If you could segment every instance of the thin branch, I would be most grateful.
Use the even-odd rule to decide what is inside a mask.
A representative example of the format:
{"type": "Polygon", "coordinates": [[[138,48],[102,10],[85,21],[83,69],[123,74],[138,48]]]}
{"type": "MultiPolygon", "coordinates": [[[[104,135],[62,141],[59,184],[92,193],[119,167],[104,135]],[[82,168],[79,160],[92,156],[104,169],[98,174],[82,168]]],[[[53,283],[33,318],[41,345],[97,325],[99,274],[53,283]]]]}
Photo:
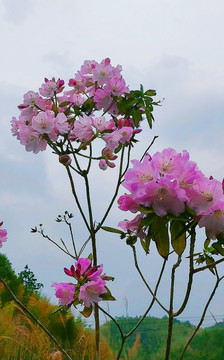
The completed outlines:
{"type": "MultiPolygon", "coordinates": [[[[51,242],[55,245],[62,251],[74,259],[76,259],[71,253],[65,250],[58,244],[47,235],[43,233],[43,230],[37,232],[39,233],[45,238],[51,242]]],[[[62,243],[64,242],[61,239],[62,243]]],[[[64,244],[63,244],[64,246],[66,245],[64,244]]]]}
{"type": "Polygon", "coordinates": [[[154,296],[149,306],[142,317],[139,321],[133,328],[133,329],[126,334],[126,338],[128,337],[135,331],[145,318],[151,309],[156,299],[155,296],[156,298],[157,291],[163,274],[167,260],[164,260],[163,263],[161,271],[154,291],[154,296]]]}
{"type": "Polygon", "coordinates": [[[97,304],[95,305],[106,315],[113,321],[116,325],[117,326],[123,340],[123,337],[126,337],[126,335],[124,335],[122,330],[119,324],[116,320],[116,319],[112,317],[109,313],[97,304]]]}
{"type": "Polygon", "coordinates": [[[166,351],[165,360],[169,360],[170,351],[171,347],[172,334],[173,324],[173,304],[174,290],[175,276],[175,272],[177,268],[178,268],[180,264],[182,259],[181,256],[183,255],[178,255],[178,257],[177,262],[173,265],[171,275],[171,281],[170,298],[169,317],[168,331],[167,342],[166,351]]]}
{"type": "Polygon", "coordinates": [[[196,334],[204,320],[208,307],[210,303],[213,298],[221,280],[223,279],[223,277],[219,278],[217,275],[217,278],[216,283],[212,292],[207,302],[203,312],[200,320],[192,335],[185,346],[183,351],[181,355],[179,360],[182,360],[185,353],[190,343],[196,334]]]}
{"type": "Polygon", "coordinates": [[[196,236],[195,228],[193,228],[191,234],[190,246],[189,257],[189,275],[187,288],[186,292],[185,297],[181,306],[177,312],[172,315],[175,317],[176,317],[181,314],[184,310],[187,304],[191,291],[192,288],[194,271],[193,260],[194,249],[196,236]]]}
{"type": "Polygon", "coordinates": [[[74,238],[72,227],[71,223],[67,221],[68,220],[64,217],[65,224],[66,223],[69,227],[69,229],[72,241],[74,251],[76,259],[78,259],[78,255],[76,249],[74,238]]]}
{"type": "Polygon", "coordinates": [[[154,142],[158,137],[159,136],[154,136],[153,140],[152,141],[148,147],[145,151],[140,160],[140,162],[141,162],[146,154],[153,144],[154,142]]]}
{"type": "Polygon", "coordinates": [[[152,290],[145,279],[139,267],[137,259],[136,250],[134,246],[135,245],[131,246],[133,251],[134,259],[135,266],[138,272],[144,283],[148,289],[152,296],[161,308],[168,314],[169,314],[169,312],[160,302],[156,297],[155,293],[152,290]]]}
{"type": "Polygon", "coordinates": [[[95,234],[100,229],[106,219],[111,208],[117,196],[119,188],[121,184],[123,163],[124,157],[124,150],[125,148],[123,146],[122,150],[120,162],[119,171],[118,179],[114,195],[105,213],[105,214],[95,230],[95,234]]]}
{"type": "Polygon", "coordinates": [[[224,261],[224,258],[221,259],[208,265],[201,267],[197,269],[194,269],[194,273],[196,273],[202,271],[211,267],[213,267],[224,261]]]}
{"type": "Polygon", "coordinates": [[[70,167],[66,167],[67,172],[69,177],[70,182],[72,191],[74,197],[79,210],[85,224],[89,232],[91,233],[91,230],[88,223],[81,206],[75,190],[75,188],[73,180],[70,169],[68,168],[70,167]]]}
{"type": "Polygon", "coordinates": [[[57,340],[43,324],[29,311],[27,307],[20,302],[12,291],[4,280],[0,277],[0,281],[4,286],[12,297],[16,304],[30,316],[40,327],[51,339],[62,353],[68,358],[66,359],[72,360],[72,359],[68,354],[61,346],[59,342],[57,340]]]}

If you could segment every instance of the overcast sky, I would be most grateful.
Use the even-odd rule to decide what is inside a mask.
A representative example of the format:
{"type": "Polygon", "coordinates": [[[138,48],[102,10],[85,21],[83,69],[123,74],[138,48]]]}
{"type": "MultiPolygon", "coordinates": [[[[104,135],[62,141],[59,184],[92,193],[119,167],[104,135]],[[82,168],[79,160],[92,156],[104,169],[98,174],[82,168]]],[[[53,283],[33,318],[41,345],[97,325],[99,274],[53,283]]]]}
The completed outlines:
{"type": "MultiPolygon", "coordinates": [[[[0,203],[1,217],[8,232],[8,242],[3,245],[2,252],[7,254],[17,273],[28,264],[44,287],[43,293],[54,298],[54,290],[50,287],[52,282],[69,281],[63,273],[63,266],[71,266],[71,261],[56,248],[38,235],[30,235],[30,227],[43,223],[47,233],[55,239],[68,239],[68,233],[63,225],[53,222],[57,215],[67,210],[75,213],[74,230],[80,246],[86,238],[86,233],[73,202],[68,181],[64,170],[50,150],[36,155],[27,152],[11,134],[10,119],[19,114],[17,107],[22,101],[24,93],[30,90],[37,91],[45,77],[59,77],[68,81],[80,67],[85,59],[99,61],[110,56],[113,65],[122,64],[125,81],[134,90],[141,83],[147,88],[157,89],[157,99],[165,99],[161,107],[155,110],[155,123],[151,132],[145,127],[140,142],[134,151],[133,158],[139,158],[155,134],[159,136],[151,151],[155,152],[171,146],[178,151],[188,150],[192,159],[207,176],[212,175],[220,181],[224,175],[223,156],[224,152],[223,135],[224,107],[224,63],[223,32],[224,4],[222,0],[190,0],[183,2],[176,0],[116,0],[112,1],[40,0],[0,0],[0,31],[1,35],[0,78],[1,119],[0,146],[1,173],[0,180],[0,203]]],[[[141,315],[146,308],[149,297],[133,267],[133,262],[130,249],[116,236],[104,233],[99,236],[99,262],[103,262],[105,271],[117,279],[110,287],[118,301],[110,305],[111,314],[120,316],[125,314],[124,296],[128,298],[128,315],[141,315]]],[[[104,172],[96,171],[92,180],[95,217],[99,221],[106,202],[110,198],[115,171],[104,172]]],[[[215,280],[208,271],[196,280],[191,301],[184,314],[185,319],[195,320],[202,310],[203,302],[201,293],[208,295],[215,280]]],[[[143,271],[148,279],[153,283],[162,261],[152,248],[151,255],[146,257],[139,246],[139,257],[143,271]]],[[[214,315],[224,315],[224,286],[222,283],[210,308],[214,315]]],[[[119,220],[125,219],[126,214],[118,210],[116,204],[106,224],[116,226],[119,220]]],[[[182,270],[177,279],[177,304],[181,302],[185,285],[185,277],[182,270]]],[[[168,286],[169,278],[167,274],[162,284],[159,294],[163,303],[168,304],[168,286]]],[[[164,315],[156,306],[150,315],[159,316],[164,315]]],[[[202,246],[203,234],[199,234],[198,247],[202,246]]],[[[224,273],[224,266],[220,271],[224,273]]]]}

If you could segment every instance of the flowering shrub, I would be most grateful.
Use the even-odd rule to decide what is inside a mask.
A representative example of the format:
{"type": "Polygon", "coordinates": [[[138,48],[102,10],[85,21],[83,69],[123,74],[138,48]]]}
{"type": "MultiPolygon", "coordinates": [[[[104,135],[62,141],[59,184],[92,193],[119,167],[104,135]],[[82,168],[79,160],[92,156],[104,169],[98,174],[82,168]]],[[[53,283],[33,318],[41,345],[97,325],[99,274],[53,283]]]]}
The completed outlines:
{"type": "MultiPolygon", "coordinates": [[[[88,318],[94,309],[96,358],[100,360],[100,339],[99,310],[111,318],[117,326],[121,336],[121,346],[116,360],[120,358],[125,341],[138,327],[151,309],[155,301],[169,317],[168,333],[165,360],[169,359],[172,335],[173,319],[183,312],[189,299],[195,274],[208,268],[216,277],[216,283],[197,327],[182,353],[181,360],[186,349],[202,322],[209,304],[220,282],[224,277],[220,277],[217,270],[217,265],[224,260],[224,197],[222,184],[211,177],[207,179],[194,162],[189,160],[189,154],[185,151],[178,153],[173,149],[166,149],[151,156],[147,153],[154,141],[155,137],[145,152],[143,160],[132,160],[133,168],[129,169],[131,149],[137,141],[136,137],[141,130],[141,122],[146,118],[150,128],[154,119],[152,113],[154,105],[160,105],[152,99],[157,93],[153,90],[144,91],[142,84],[139,90],[130,90],[121,74],[121,66],[112,67],[110,59],[106,58],[99,63],[94,60],[85,62],[75,76],[68,81],[69,90],[65,90],[64,79],[45,79],[38,92],[28,91],[24,96],[23,102],[19,107],[21,113],[18,119],[14,117],[11,122],[13,135],[24,145],[26,150],[37,153],[46,149],[47,145],[52,149],[67,172],[75,202],[86,227],[89,236],[78,250],[70,221],[73,216],[66,211],[64,216],[59,215],[56,221],[67,223],[70,232],[73,251],[68,250],[66,243],[61,239],[62,246],[46,235],[42,226],[33,228],[31,232],[38,232],[53,243],[61,250],[77,262],[68,269],[64,269],[65,273],[73,279],[70,283],[53,283],[60,305],[67,308],[80,305],[84,307],[82,314],[88,318]],[[106,281],[114,279],[103,274],[103,265],[98,265],[96,235],[101,229],[119,234],[130,245],[133,252],[135,267],[152,297],[149,305],[142,317],[131,331],[125,334],[116,320],[97,304],[102,300],[115,300],[106,285],[106,281]],[[102,218],[96,221],[91,201],[91,190],[89,182],[89,175],[93,160],[97,160],[100,170],[115,167],[120,152],[120,157],[114,194],[102,218]],[[155,241],[159,254],[165,259],[154,290],[149,285],[140,269],[135,246],[138,237],[145,252],[149,253],[150,242],[155,241]],[[174,311],[174,291],[175,273],[182,260],[182,255],[186,248],[189,242],[189,267],[188,282],[183,302],[178,310],[174,311]],[[109,227],[103,225],[115,201],[121,184],[130,192],[119,197],[118,204],[120,209],[136,214],[133,219],[118,222],[122,230],[109,227]],[[171,270],[171,278],[169,307],[163,306],[156,295],[167,261],[172,253],[176,253],[177,259],[171,270]],[[74,176],[81,176],[84,182],[88,216],[83,210],[75,184],[74,176]],[[197,226],[205,228],[207,238],[202,252],[194,254],[197,226]],[[92,249],[90,258],[80,257],[90,240],[92,249]],[[102,144],[100,152],[94,153],[95,140],[102,144]],[[198,264],[205,262],[207,264],[196,269],[194,265],[195,259],[198,264]],[[215,261],[212,255],[222,255],[223,259],[215,261]],[[79,161],[80,157],[87,159],[82,166],[79,161]],[[170,250],[170,240],[174,251],[170,250]]],[[[6,230],[0,230],[0,246],[6,239],[6,230]]],[[[64,350],[64,354],[71,359],[64,350]]]]}

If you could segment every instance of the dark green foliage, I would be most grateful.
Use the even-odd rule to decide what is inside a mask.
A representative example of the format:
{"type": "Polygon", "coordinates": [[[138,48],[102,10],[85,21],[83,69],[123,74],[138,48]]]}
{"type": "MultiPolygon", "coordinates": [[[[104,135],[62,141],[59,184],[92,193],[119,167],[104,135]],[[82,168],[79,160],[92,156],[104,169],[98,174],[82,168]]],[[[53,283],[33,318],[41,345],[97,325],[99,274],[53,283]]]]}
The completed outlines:
{"type": "Polygon", "coordinates": [[[23,271],[22,271],[18,274],[20,279],[21,279],[25,287],[27,295],[31,295],[32,293],[37,292],[38,294],[39,290],[43,287],[43,284],[42,283],[38,283],[33,272],[29,269],[28,265],[26,265],[23,271]]]}
{"type": "MultiPolygon", "coordinates": [[[[12,291],[16,296],[18,294],[19,288],[22,283],[22,280],[18,278],[15,272],[12,268],[12,265],[5,254],[0,254],[0,277],[4,279],[7,283],[12,291]]],[[[11,301],[11,296],[7,291],[6,289],[3,289],[0,294],[0,300],[3,306],[7,301],[11,301]]]]}

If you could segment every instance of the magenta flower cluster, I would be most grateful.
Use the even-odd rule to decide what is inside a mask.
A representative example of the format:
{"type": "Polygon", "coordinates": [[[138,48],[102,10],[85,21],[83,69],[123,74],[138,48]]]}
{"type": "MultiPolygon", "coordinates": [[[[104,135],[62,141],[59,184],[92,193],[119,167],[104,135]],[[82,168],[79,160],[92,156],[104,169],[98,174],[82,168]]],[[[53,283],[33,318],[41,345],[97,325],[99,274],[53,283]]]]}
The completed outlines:
{"type": "Polygon", "coordinates": [[[104,170],[108,167],[113,167],[116,165],[110,160],[115,160],[117,156],[114,154],[114,150],[121,144],[125,144],[131,140],[139,129],[135,129],[133,119],[127,119],[123,116],[119,116],[119,111],[117,105],[117,99],[130,92],[121,74],[121,66],[113,67],[110,62],[110,59],[106,58],[100,63],[94,61],[85,61],[81,68],[77,73],[74,78],[70,79],[68,84],[71,89],[64,92],[64,81],[60,79],[45,79],[38,92],[28,91],[24,96],[24,101],[19,107],[21,114],[18,119],[14,117],[12,119],[12,132],[26,149],[35,153],[45,150],[48,144],[51,145],[61,140],[66,140],[78,143],[83,149],[95,139],[98,138],[102,139],[104,144],[100,158],[99,167],[104,170]]]}
{"type": "Polygon", "coordinates": [[[108,278],[105,274],[102,274],[103,270],[103,265],[96,267],[91,265],[91,260],[88,258],[79,258],[74,267],[73,264],[70,269],[65,268],[64,270],[67,275],[74,278],[76,280],[76,284],[70,283],[53,283],[52,286],[56,288],[56,296],[59,300],[60,304],[64,306],[72,304],[76,305],[80,304],[84,304],[85,307],[89,308],[93,303],[97,303],[102,300],[101,295],[107,293],[106,282],[108,278]]]}
{"type": "MultiPolygon", "coordinates": [[[[0,247],[2,247],[2,243],[7,241],[7,231],[4,229],[2,229],[0,228],[0,247]]],[[[0,227],[3,225],[3,222],[0,222],[0,227]]]]}
{"type": "Polygon", "coordinates": [[[141,205],[145,207],[150,208],[159,216],[172,215],[177,217],[185,212],[186,206],[193,211],[194,216],[200,227],[205,227],[207,237],[214,240],[220,233],[224,235],[224,197],[222,183],[212,178],[207,178],[198,168],[195,162],[189,161],[189,154],[185,151],[178,153],[173,149],[169,148],[159,152],[155,153],[152,157],[147,153],[142,162],[136,160],[132,160],[133,168],[126,171],[125,180],[122,185],[131,193],[122,195],[118,200],[119,208],[125,211],[130,211],[134,213],[140,212],[132,221],[125,220],[118,224],[124,230],[133,232],[142,237],[146,236],[140,229],[140,225],[143,219],[147,214],[141,211],[141,205]]]}

